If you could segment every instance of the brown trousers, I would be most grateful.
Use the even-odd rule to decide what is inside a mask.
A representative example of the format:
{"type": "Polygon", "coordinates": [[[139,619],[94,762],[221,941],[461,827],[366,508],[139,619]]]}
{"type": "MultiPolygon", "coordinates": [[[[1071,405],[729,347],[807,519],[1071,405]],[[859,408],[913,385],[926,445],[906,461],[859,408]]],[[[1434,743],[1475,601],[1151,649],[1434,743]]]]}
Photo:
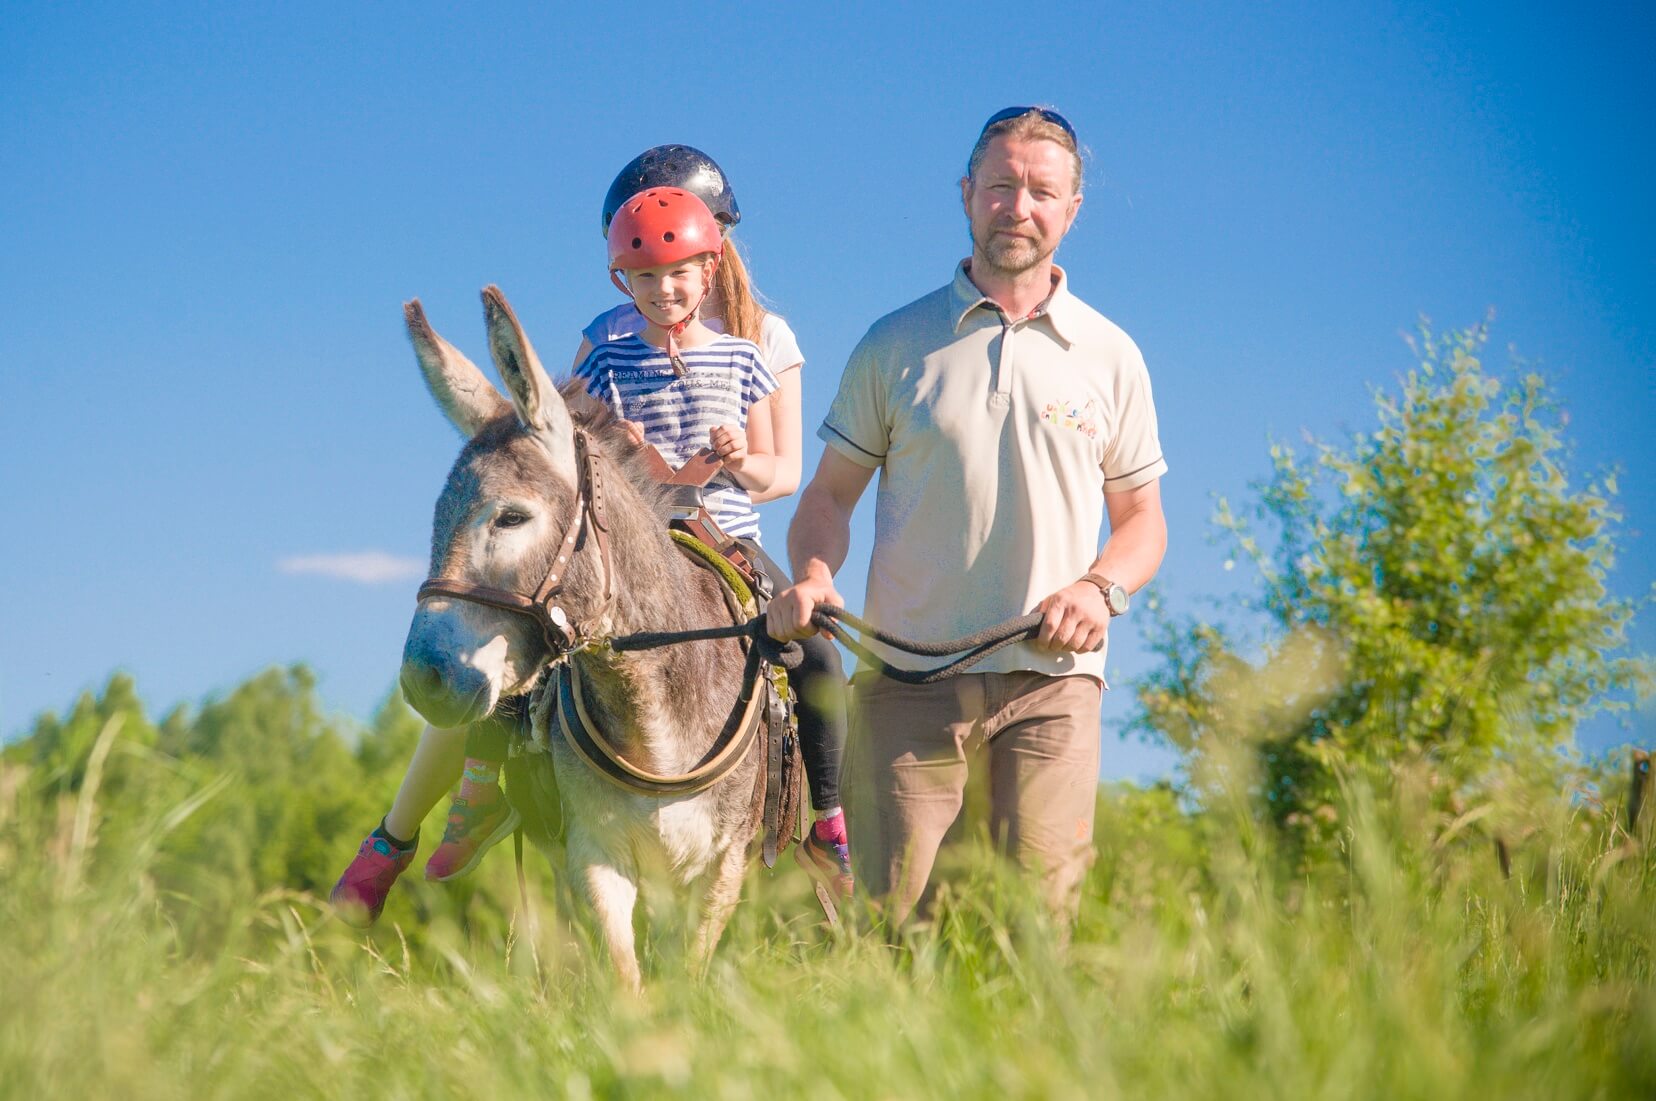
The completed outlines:
{"type": "Polygon", "coordinates": [[[852,685],[851,729],[844,775],[848,821],[859,890],[884,903],[887,917],[898,924],[929,901],[928,883],[939,851],[963,807],[970,769],[986,770],[991,834],[1004,851],[1037,878],[1047,903],[1062,920],[1074,919],[1081,880],[1091,860],[1100,748],[1100,684],[1090,677],[1021,672],[966,674],[931,685],[909,686],[874,674],[858,674],[852,685]]]}

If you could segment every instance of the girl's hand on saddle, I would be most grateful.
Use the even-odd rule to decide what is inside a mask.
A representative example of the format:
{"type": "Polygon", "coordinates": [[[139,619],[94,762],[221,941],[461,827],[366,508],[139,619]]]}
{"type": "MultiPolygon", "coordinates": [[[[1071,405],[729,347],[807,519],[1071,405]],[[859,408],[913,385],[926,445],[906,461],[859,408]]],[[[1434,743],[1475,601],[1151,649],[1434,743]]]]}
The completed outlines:
{"type": "Polygon", "coordinates": [[[1045,614],[1035,645],[1051,652],[1092,652],[1101,649],[1105,642],[1110,619],[1109,610],[1103,595],[1096,586],[1084,581],[1079,581],[1055,592],[1040,602],[1035,609],[1045,614]]]}
{"type": "Polygon", "coordinates": [[[646,441],[643,426],[638,422],[622,419],[621,423],[635,446],[643,446],[646,441]]]}
{"type": "Polygon", "coordinates": [[[709,436],[709,446],[732,473],[741,471],[749,455],[747,435],[742,428],[734,424],[712,427],[709,436]]]}

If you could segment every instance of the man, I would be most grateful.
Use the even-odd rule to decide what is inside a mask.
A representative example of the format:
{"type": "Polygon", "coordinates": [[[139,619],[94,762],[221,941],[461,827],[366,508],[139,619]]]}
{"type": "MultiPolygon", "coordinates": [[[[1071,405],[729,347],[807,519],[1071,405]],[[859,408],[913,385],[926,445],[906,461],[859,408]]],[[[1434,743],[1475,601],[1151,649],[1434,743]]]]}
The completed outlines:
{"type": "MultiPolygon", "coordinates": [[[[780,637],[805,637],[817,603],[843,604],[832,578],[846,556],[851,512],[876,469],[881,471],[865,613],[870,622],[899,635],[931,641],[957,638],[1035,609],[1044,614],[1038,639],[1002,650],[964,675],[926,686],[908,686],[863,667],[853,679],[853,725],[846,775],[859,878],[895,923],[904,920],[922,900],[939,847],[961,809],[971,755],[986,763],[992,834],[1039,882],[1048,904],[1065,920],[1073,918],[1090,850],[1099,757],[1100,700],[1108,624],[1158,569],[1167,542],[1158,479],[1165,472],[1147,372],[1137,347],[1122,331],[1071,294],[1053,256],[1081,206],[1081,164],[1074,129],[1055,110],[1019,107],[992,115],[972,150],[961,189],[973,250],[950,284],[878,321],[854,351],[819,435],[828,446],[790,527],[789,549],[797,583],[771,603],[771,630],[780,637]],[[1097,539],[1107,510],[1110,533],[1100,552],[1097,539]]],[[[870,642],[891,665],[918,665],[870,642]]]]}

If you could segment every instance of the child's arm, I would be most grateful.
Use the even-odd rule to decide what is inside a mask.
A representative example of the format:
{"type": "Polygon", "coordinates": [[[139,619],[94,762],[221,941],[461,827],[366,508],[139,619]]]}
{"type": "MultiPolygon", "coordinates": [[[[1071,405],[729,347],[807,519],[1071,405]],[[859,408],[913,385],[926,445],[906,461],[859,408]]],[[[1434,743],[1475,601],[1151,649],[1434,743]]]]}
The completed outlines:
{"type": "Polygon", "coordinates": [[[790,369],[781,376],[779,389],[752,405],[748,412],[746,431],[736,425],[719,426],[710,432],[710,446],[721,458],[737,483],[747,490],[753,503],[758,504],[788,496],[798,488],[801,467],[799,371],[790,369]]]}
{"type": "Polygon", "coordinates": [[[770,440],[761,438],[769,434],[755,425],[754,412],[760,408],[762,401],[750,410],[747,431],[735,424],[720,425],[709,430],[709,445],[738,485],[747,490],[754,504],[770,499],[765,494],[775,476],[776,458],[769,450],[770,440]]]}
{"type": "Polygon", "coordinates": [[[750,411],[747,430],[736,424],[721,425],[710,430],[709,444],[737,484],[748,491],[751,499],[755,504],[774,498],[775,494],[767,494],[776,475],[777,461],[772,451],[767,427],[756,425],[754,414],[764,403],[757,404],[750,411]]]}

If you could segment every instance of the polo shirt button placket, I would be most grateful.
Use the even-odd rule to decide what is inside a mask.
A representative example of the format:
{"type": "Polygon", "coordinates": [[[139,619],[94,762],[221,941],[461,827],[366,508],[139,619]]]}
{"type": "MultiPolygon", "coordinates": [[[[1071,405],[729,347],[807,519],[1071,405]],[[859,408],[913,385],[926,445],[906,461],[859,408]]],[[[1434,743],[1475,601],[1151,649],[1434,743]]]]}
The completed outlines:
{"type": "Polygon", "coordinates": [[[1004,312],[997,309],[997,315],[1000,321],[1002,330],[992,403],[1006,405],[1010,403],[1014,357],[1015,334],[1017,326],[1004,312]]]}

